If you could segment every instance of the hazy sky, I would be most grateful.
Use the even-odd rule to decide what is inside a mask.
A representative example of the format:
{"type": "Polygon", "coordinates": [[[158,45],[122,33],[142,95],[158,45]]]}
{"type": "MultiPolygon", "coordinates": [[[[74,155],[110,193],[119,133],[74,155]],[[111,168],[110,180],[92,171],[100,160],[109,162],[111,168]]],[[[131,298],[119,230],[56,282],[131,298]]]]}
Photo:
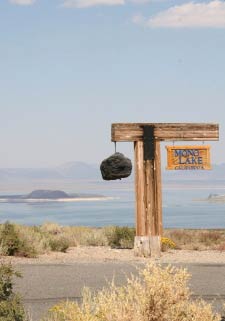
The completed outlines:
{"type": "MultiPolygon", "coordinates": [[[[65,162],[78,160],[93,163],[99,162],[114,152],[114,147],[110,140],[110,128],[112,122],[218,122],[220,126],[220,141],[212,144],[212,159],[214,163],[225,163],[225,1],[211,1],[123,0],[0,0],[0,143],[0,167],[37,167],[54,166],[65,162]]],[[[119,143],[118,150],[130,156],[133,148],[132,143],[119,143]]]]}

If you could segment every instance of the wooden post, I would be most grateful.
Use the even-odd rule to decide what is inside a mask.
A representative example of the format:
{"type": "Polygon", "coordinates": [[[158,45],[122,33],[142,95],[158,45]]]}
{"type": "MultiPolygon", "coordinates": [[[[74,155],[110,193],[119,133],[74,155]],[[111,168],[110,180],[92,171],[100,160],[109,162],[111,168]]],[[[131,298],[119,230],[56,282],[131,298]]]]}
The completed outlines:
{"type": "Polygon", "coordinates": [[[139,236],[144,236],[146,235],[145,216],[145,194],[144,185],[145,177],[144,160],[144,156],[143,143],[141,140],[140,142],[136,142],[134,143],[135,155],[135,181],[136,203],[136,235],[139,236]]]}
{"type": "Polygon", "coordinates": [[[161,247],[162,225],[162,199],[161,192],[162,194],[161,185],[161,172],[160,149],[160,142],[155,140],[154,141],[154,159],[151,163],[151,171],[148,173],[146,172],[150,180],[150,188],[149,192],[151,195],[151,201],[152,205],[148,213],[150,217],[150,229],[149,233],[150,237],[150,248],[152,257],[159,257],[161,252],[161,247]]]}
{"type": "Polygon", "coordinates": [[[135,242],[134,247],[135,255],[139,256],[143,256],[147,257],[151,255],[149,238],[147,228],[148,227],[146,217],[146,192],[145,185],[146,177],[144,157],[144,150],[143,141],[139,141],[134,143],[135,155],[135,181],[136,203],[136,231],[135,242]]]}
{"type": "Polygon", "coordinates": [[[157,217],[156,221],[157,223],[156,227],[157,235],[160,235],[158,236],[162,237],[163,231],[162,212],[162,192],[161,173],[161,158],[160,141],[155,140],[155,166],[154,164],[155,171],[155,193],[156,201],[155,199],[156,209],[156,213],[157,217]]]}
{"type": "Polygon", "coordinates": [[[162,221],[162,200],[160,146],[160,141],[211,141],[219,139],[219,124],[179,123],[121,123],[112,125],[112,141],[117,142],[134,142],[135,156],[135,178],[136,200],[136,226],[135,249],[135,254],[139,256],[160,256],[160,242],[163,230],[162,221]],[[154,129],[152,134],[150,128],[154,129]],[[150,147],[148,148],[148,142],[150,147]]]}
{"type": "Polygon", "coordinates": [[[161,205],[161,182],[160,143],[155,141],[155,154],[153,160],[144,160],[143,141],[139,142],[135,142],[135,177],[136,199],[136,233],[134,249],[136,256],[153,256],[157,257],[160,256],[160,240],[162,225],[161,214],[162,216],[161,205]]]}

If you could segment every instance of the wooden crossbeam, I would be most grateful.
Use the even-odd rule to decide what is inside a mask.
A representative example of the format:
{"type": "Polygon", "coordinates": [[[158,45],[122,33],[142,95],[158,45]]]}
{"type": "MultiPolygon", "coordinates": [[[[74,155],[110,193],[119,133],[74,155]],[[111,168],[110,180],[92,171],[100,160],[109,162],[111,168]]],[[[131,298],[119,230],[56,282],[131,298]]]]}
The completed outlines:
{"type": "Polygon", "coordinates": [[[219,140],[219,125],[214,123],[157,123],[116,123],[112,124],[111,133],[111,140],[115,142],[128,142],[143,141],[143,127],[147,125],[154,126],[154,136],[156,140],[163,141],[215,141],[219,140]]]}

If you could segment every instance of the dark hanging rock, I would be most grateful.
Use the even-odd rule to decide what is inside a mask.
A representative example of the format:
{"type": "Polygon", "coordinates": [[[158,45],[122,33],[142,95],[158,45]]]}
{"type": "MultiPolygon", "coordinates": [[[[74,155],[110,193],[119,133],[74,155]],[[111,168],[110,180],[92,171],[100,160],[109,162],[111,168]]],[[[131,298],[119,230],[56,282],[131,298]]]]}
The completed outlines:
{"type": "Polygon", "coordinates": [[[106,159],[102,161],[100,168],[102,176],[104,180],[114,180],[129,177],[132,171],[132,165],[131,160],[127,158],[121,153],[116,152],[112,155],[106,159]]]}

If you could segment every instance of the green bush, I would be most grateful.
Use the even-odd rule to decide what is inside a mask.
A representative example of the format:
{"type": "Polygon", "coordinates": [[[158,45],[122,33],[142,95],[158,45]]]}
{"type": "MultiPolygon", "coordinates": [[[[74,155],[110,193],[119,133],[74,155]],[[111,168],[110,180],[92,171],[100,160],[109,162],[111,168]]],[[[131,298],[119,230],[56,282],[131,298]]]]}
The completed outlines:
{"type": "Polygon", "coordinates": [[[13,293],[13,285],[12,280],[13,276],[15,276],[19,277],[21,275],[13,270],[11,265],[0,264],[0,321],[25,321],[26,319],[24,308],[21,302],[20,298],[17,294],[13,293]]]}
{"type": "Polygon", "coordinates": [[[59,238],[55,237],[57,238],[52,238],[49,240],[49,244],[52,251],[64,252],[65,253],[67,249],[68,249],[70,244],[69,245],[69,241],[66,238],[62,237],[57,237],[59,238]]]}
{"type": "Polygon", "coordinates": [[[129,248],[127,249],[133,248],[134,244],[135,230],[134,228],[124,227],[115,226],[107,229],[105,231],[109,246],[110,246],[113,248],[129,248]]]}
{"type": "Polygon", "coordinates": [[[1,226],[0,235],[0,242],[1,246],[4,250],[4,254],[10,256],[34,257],[37,255],[36,251],[33,245],[32,244],[27,242],[27,240],[20,235],[19,231],[14,224],[10,223],[11,222],[6,222],[1,226]]]}
{"type": "Polygon", "coordinates": [[[15,229],[14,225],[8,222],[6,222],[6,223],[2,225],[0,236],[0,241],[5,250],[6,253],[4,254],[11,256],[15,255],[19,250],[19,249],[21,246],[21,242],[19,238],[19,236],[15,229]]]}

